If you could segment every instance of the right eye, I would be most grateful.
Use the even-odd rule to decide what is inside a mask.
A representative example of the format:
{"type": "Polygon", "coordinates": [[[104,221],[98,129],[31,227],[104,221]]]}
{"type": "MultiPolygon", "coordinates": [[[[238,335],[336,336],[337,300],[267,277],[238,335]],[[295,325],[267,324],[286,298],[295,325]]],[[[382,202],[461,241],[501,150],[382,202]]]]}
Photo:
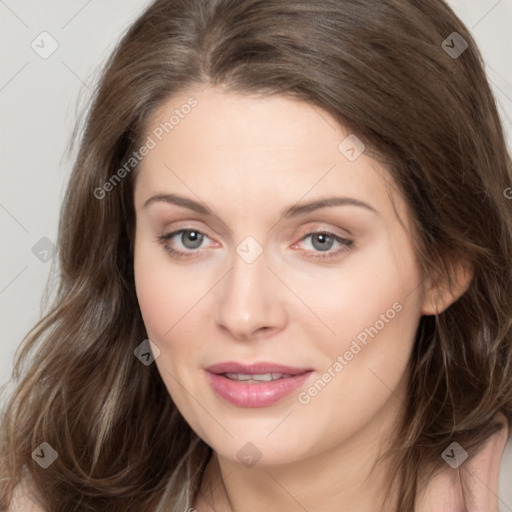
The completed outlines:
{"type": "Polygon", "coordinates": [[[205,239],[208,238],[206,234],[194,228],[184,228],[157,237],[158,242],[163,245],[164,249],[171,254],[171,256],[179,259],[184,258],[196,257],[196,255],[192,256],[192,253],[198,253],[202,252],[197,250],[205,239]],[[182,248],[177,249],[170,244],[168,244],[176,237],[181,244],[182,248]]]}

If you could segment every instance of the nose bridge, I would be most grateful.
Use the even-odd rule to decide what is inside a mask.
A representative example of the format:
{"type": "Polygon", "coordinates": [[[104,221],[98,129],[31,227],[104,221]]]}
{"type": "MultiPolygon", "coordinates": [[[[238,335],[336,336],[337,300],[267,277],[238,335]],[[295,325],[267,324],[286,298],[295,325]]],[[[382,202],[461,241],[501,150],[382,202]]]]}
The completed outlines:
{"type": "Polygon", "coordinates": [[[278,289],[279,284],[267,266],[269,262],[267,253],[259,243],[251,237],[246,237],[236,248],[232,262],[232,267],[219,290],[219,295],[216,305],[216,321],[238,338],[248,339],[259,330],[283,327],[285,320],[285,308],[281,300],[282,295],[278,289]]]}

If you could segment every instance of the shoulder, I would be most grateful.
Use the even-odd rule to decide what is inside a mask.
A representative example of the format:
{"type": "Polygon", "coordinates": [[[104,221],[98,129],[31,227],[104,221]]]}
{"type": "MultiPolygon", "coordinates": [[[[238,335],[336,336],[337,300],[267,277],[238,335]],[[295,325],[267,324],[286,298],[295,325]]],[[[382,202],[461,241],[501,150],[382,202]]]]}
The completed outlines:
{"type": "Polygon", "coordinates": [[[461,476],[464,480],[466,489],[470,491],[471,497],[471,503],[466,505],[468,512],[473,512],[485,510],[491,512],[498,512],[500,506],[511,503],[505,494],[510,488],[510,469],[512,465],[512,446],[508,426],[505,421],[502,428],[487,439],[478,453],[469,457],[457,468],[445,467],[431,479],[419,498],[415,512],[421,512],[435,510],[443,511],[464,509],[464,504],[461,483],[461,476]]]}
{"type": "Polygon", "coordinates": [[[15,487],[10,505],[6,512],[46,512],[36,501],[26,480],[24,480],[15,487]]]}

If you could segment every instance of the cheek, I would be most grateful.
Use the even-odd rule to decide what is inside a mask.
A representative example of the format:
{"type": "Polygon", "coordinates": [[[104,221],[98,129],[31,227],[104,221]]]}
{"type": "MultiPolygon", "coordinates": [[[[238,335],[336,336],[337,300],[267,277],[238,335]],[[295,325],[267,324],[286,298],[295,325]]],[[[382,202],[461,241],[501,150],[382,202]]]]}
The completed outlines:
{"type": "Polygon", "coordinates": [[[143,318],[148,331],[152,331],[156,338],[163,339],[168,331],[197,299],[197,295],[200,291],[181,268],[171,261],[170,257],[163,247],[155,239],[150,227],[143,225],[136,234],[134,257],[134,263],[135,285],[137,297],[143,318]]]}
{"type": "Polygon", "coordinates": [[[342,307],[333,308],[333,314],[337,314],[338,321],[336,335],[325,338],[317,344],[317,352],[324,364],[318,366],[319,374],[316,380],[297,397],[311,430],[323,433],[326,442],[334,443],[359,431],[375,418],[384,425],[387,414],[405,401],[405,381],[411,352],[419,320],[421,304],[416,293],[411,293],[407,277],[412,278],[404,269],[401,280],[392,273],[385,277],[369,273],[364,286],[350,288],[351,293],[347,295],[339,291],[344,301],[342,307]]]}
{"type": "MultiPolygon", "coordinates": [[[[412,248],[405,239],[399,250],[389,242],[387,237],[382,237],[378,242],[374,241],[370,248],[355,252],[336,268],[319,271],[314,278],[304,272],[296,271],[294,290],[314,314],[303,317],[298,321],[304,324],[304,318],[312,318],[311,327],[320,325],[318,319],[329,329],[330,333],[323,327],[324,335],[320,339],[328,340],[327,344],[334,343],[336,350],[344,348],[345,344],[360,335],[360,339],[364,342],[365,336],[369,337],[368,329],[373,332],[389,330],[390,325],[396,327],[410,314],[416,321],[421,305],[418,295],[420,279],[412,248]]],[[[319,339],[318,333],[310,332],[311,339],[319,339]]]]}
{"type": "MultiPolygon", "coordinates": [[[[191,357],[197,356],[202,338],[197,326],[204,326],[211,317],[208,313],[211,303],[207,293],[214,285],[207,279],[197,279],[197,273],[186,271],[171,261],[165,250],[141,236],[135,243],[134,268],[136,293],[141,313],[149,339],[157,345],[161,353],[156,362],[160,370],[166,369],[174,375],[181,374],[186,365],[182,365],[184,360],[191,361],[191,357]]],[[[170,389],[174,380],[169,381],[164,371],[162,376],[170,389]]]]}
{"type": "Polygon", "coordinates": [[[190,394],[200,397],[202,390],[196,388],[200,375],[190,371],[189,363],[194,360],[190,353],[197,353],[198,347],[191,343],[187,313],[204,293],[193,286],[186,286],[190,281],[190,277],[176,267],[171,266],[163,249],[161,255],[148,243],[136,243],[134,266],[136,292],[141,312],[148,336],[160,349],[160,354],[155,363],[168,392],[177,408],[196,432],[204,439],[208,439],[207,432],[202,428],[195,402],[190,398],[190,394]],[[185,388],[191,392],[184,392],[185,388]]]}
{"type": "Polygon", "coordinates": [[[141,237],[136,238],[134,260],[134,271],[136,292],[139,305],[149,338],[154,338],[155,342],[164,340],[166,334],[175,322],[176,311],[179,307],[179,299],[174,291],[180,289],[175,280],[165,260],[165,253],[162,248],[162,256],[159,251],[151,247],[150,242],[141,237]]]}
{"type": "Polygon", "coordinates": [[[310,333],[311,339],[325,340],[317,345],[324,362],[316,389],[306,390],[302,404],[311,399],[318,411],[331,407],[334,402],[342,406],[342,411],[351,410],[369,418],[390,397],[390,390],[395,390],[406,372],[421,312],[422,299],[419,285],[420,277],[412,248],[405,243],[399,252],[384,239],[379,247],[373,246],[371,253],[360,254],[341,270],[338,277],[330,283],[329,293],[318,294],[318,301],[313,303],[325,315],[321,318],[336,332],[334,336],[320,337],[310,333]]]}

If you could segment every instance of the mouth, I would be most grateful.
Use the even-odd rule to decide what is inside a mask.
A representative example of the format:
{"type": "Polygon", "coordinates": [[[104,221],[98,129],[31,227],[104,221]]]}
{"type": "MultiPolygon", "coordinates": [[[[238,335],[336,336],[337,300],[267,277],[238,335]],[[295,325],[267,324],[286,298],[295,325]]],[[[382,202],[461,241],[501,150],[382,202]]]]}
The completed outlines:
{"type": "Polygon", "coordinates": [[[289,395],[306,381],[314,371],[310,368],[300,368],[265,362],[249,364],[229,362],[210,366],[206,368],[207,377],[210,385],[214,392],[225,401],[238,407],[247,407],[251,408],[264,407],[274,404],[289,395]]]}

